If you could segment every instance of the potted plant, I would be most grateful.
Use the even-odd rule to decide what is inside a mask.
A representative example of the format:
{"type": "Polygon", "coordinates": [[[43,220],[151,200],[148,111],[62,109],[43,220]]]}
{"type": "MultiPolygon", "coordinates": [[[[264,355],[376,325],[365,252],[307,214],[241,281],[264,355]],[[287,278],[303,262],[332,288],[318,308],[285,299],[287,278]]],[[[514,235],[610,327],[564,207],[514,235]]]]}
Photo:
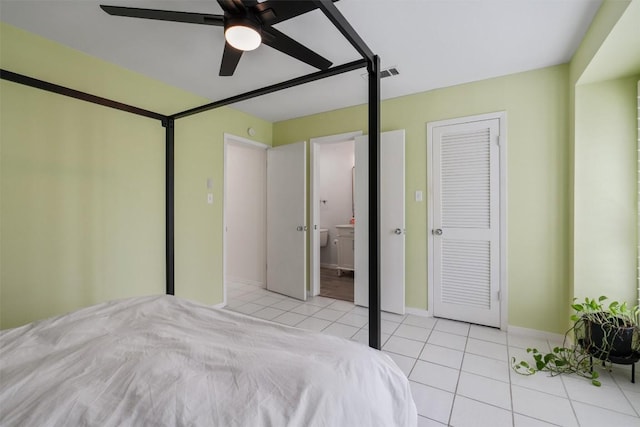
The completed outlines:
{"type": "Polygon", "coordinates": [[[516,358],[512,358],[512,367],[518,374],[531,375],[539,371],[547,371],[553,376],[565,373],[573,373],[591,380],[593,385],[601,386],[597,372],[593,370],[593,358],[601,360],[604,366],[614,364],[632,364],[632,382],[635,382],[635,364],[640,358],[640,338],[639,305],[629,308],[626,303],[612,302],[607,306],[603,304],[608,298],[602,295],[598,300],[587,298],[581,303],[574,302],[571,307],[576,311],[571,317],[574,325],[565,333],[563,347],[555,347],[551,353],[543,353],[534,348],[528,348],[527,352],[532,354],[534,361],[533,365],[525,361],[516,362],[516,358]],[[572,341],[574,345],[568,346],[572,341]]]}

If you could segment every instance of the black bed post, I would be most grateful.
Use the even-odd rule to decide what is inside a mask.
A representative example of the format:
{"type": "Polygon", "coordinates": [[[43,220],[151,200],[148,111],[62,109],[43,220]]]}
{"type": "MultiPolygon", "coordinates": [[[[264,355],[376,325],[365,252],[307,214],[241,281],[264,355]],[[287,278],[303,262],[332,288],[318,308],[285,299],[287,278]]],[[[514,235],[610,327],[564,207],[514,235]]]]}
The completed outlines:
{"type": "Polygon", "coordinates": [[[175,277],[174,270],[174,119],[169,117],[163,122],[166,132],[166,150],[165,166],[166,170],[165,177],[165,190],[166,194],[165,201],[166,227],[166,295],[174,295],[174,281],[175,277]]]}
{"type": "Polygon", "coordinates": [[[369,107],[368,122],[369,148],[368,152],[369,162],[369,278],[369,346],[379,350],[381,346],[380,282],[379,265],[379,189],[380,185],[379,178],[380,109],[380,58],[375,55],[336,7],[331,0],[315,0],[316,5],[335,26],[367,62],[369,86],[369,107]]]}
{"type": "Polygon", "coordinates": [[[379,177],[380,135],[380,58],[376,55],[368,62],[369,100],[368,119],[369,133],[368,146],[369,194],[369,283],[369,346],[379,350],[381,346],[380,280],[379,261],[380,208],[379,203],[379,190],[380,186],[379,177]]]}

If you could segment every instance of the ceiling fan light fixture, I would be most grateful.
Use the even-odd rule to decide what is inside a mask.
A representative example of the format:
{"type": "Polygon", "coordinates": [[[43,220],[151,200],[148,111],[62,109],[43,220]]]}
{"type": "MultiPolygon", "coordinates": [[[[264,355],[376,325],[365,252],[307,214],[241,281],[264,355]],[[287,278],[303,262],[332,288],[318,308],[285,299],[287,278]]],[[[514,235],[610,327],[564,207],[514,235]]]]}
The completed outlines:
{"type": "Polygon", "coordinates": [[[259,23],[256,22],[248,17],[244,17],[240,18],[232,18],[228,19],[225,28],[225,39],[234,48],[244,51],[248,51],[256,49],[261,43],[261,29],[259,23]]]}

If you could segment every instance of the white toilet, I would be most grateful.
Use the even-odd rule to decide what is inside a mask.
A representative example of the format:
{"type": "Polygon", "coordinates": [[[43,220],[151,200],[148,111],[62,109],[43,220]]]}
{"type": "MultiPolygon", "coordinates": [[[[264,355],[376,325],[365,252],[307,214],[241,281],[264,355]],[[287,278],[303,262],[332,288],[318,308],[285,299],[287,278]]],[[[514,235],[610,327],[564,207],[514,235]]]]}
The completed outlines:
{"type": "Polygon", "coordinates": [[[318,231],[320,231],[320,246],[322,247],[326,247],[328,242],[328,229],[324,229],[322,228],[318,231]]]}

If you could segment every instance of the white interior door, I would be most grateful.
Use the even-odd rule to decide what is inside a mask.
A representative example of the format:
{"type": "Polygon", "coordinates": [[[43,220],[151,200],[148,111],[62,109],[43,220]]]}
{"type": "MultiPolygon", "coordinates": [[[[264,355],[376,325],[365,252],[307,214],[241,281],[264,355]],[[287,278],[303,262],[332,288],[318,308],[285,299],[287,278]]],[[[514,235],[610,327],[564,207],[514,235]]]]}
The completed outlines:
{"type": "Polygon", "coordinates": [[[449,318],[496,327],[500,327],[500,163],[499,118],[432,127],[433,218],[433,304],[434,316],[449,318]]]}
{"type": "Polygon", "coordinates": [[[300,142],[269,149],[267,155],[267,289],[301,300],[306,300],[306,237],[307,233],[306,220],[306,142],[300,142]]]}
{"type": "MultiPolygon", "coordinates": [[[[381,133],[380,145],[380,203],[381,207],[380,218],[380,270],[381,292],[381,310],[390,312],[404,314],[405,308],[405,134],[404,129],[381,133]]],[[[356,305],[369,306],[368,247],[369,243],[368,226],[368,136],[356,137],[355,148],[355,277],[354,299],[356,305]]]]}

